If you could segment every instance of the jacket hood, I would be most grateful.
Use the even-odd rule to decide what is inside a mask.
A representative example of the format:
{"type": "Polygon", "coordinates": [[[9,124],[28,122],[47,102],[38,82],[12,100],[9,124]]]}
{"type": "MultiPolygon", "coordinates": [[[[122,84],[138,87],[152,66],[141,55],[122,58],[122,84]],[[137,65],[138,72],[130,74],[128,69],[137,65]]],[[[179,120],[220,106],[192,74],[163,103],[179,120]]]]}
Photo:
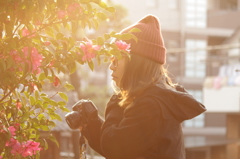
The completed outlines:
{"type": "Polygon", "coordinates": [[[182,87],[177,85],[176,90],[172,90],[156,86],[152,86],[154,87],[149,88],[144,94],[148,96],[149,95],[153,97],[159,104],[160,108],[161,107],[163,118],[166,119],[174,118],[181,122],[195,117],[206,111],[206,109],[204,105],[199,102],[182,87]]]}

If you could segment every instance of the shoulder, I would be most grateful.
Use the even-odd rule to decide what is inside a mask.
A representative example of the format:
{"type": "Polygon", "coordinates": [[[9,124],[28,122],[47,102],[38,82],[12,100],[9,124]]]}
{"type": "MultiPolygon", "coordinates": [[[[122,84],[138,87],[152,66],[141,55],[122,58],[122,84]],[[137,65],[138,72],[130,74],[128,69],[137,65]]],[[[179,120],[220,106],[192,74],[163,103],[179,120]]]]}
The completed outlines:
{"type": "Polygon", "coordinates": [[[150,114],[154,115],[155,114],[159,114],[159,104],[152,96],[144,95],[146,96],[141,96],[141,97],[136,99],[130,106],[125,109],[125,113],[130,113],[132,112],[137,113],[150,114]]]}

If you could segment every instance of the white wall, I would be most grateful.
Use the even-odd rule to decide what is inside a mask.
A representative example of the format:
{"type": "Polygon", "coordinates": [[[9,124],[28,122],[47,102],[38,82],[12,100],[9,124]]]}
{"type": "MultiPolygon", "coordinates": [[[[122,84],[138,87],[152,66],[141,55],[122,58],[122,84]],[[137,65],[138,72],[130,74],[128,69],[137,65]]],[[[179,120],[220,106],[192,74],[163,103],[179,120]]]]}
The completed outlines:
{"type": "Polygon", "coordinates": [[[240,87],[238,86],[225,86],[218,89],[210,88],[203,88],[203,102],[207,109],[207,112],[240,112],[240,87]]]}

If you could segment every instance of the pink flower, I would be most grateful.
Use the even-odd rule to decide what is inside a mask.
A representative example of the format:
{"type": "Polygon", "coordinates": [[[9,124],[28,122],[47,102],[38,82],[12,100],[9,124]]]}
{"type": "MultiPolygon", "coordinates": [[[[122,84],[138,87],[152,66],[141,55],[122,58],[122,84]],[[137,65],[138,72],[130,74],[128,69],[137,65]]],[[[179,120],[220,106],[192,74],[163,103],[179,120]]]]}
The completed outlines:
{"type": "Polygon", "coordinates": [[[54,79],[53,85],[56,87],[59,86],[60,82],[59,78],[55,76],[54,79]]]}
{"type": "Polygon", "coordinates": [[[32,93],[34,90],[38,90],[38,88],[36,84],[32,82],[28,82],[30,83],[27,85],[29,87],[29,91],[32,93]]]}
{"type": "Polygon", "coordinates": [[[10,50],[10,54],[12,57],[16,62],[17,63],[19,63],[22,59],[19,55],[17,51],[16,50],[12,50],[11,52],[10,50]]]}
{"type": "Polygon", "coordinates": [[[5,146],[13,148],[11,149],[11,153],[14,155],[15,155],[19,154],[23,156],[24,157],[35,155],[36,153],[42,149],[39,147],[40,143],[34,141],[30,141],[30,140],[26,142],[21,143],[17,140],[13,138],[11,138],[9,142],[8,140],[5,145],[5,146]]]}
{"type": "Polygon", "coordinates": [[[62,19],[63,18],[67,15],[66,11],[61,10],[57,12],[58,15],[58,19],[62,19]]]}
{"type": "MultiPolygon", "coordinates": [[[[41,70],[40,70],[39,66],[40,68],[42,60],[43,59],[42,55],[38,53],[38,51],[35,47],[31,48],[27,47],[24,47],[22,50],[23,54],[24,52],[24,57],[21,57],[19,53],[15,50],[10,51],[10,54],[17,64],[18,63],[27,63],[27,64],[32,66],[31,69],[32,72],[38,74],[39,74],[41,70]]],[[[22,71],[22,68],[16,68],[20,71],[22,71]]]]}
{"type": "Polygon", "coordinates": [[[15,145],[10,146],[12,147],[11,153],[15,155],[18,154],[20,154],[22,151],[22,145],[16,140],[14,144],[15,145]]]}
{"type": "Polygon", "coordinates": [[[123,40],[119,40],[114,43],[117,45],[117,46],[119,50],[121,50],[125,51],[130,52],[130,46],[132,45],[125,43],[127,42],[121,41],[123,40]]]}
{"type": "Polygon", "coordinates": [[[22,31],[22,36],[26,36],[30,34],[29,30],[26,28],[25,27],[22,31]]]}
{"type": "Polygon", "coordinates": [[[13,137],[14,136],[17,134],[15,132],[16,130],[14,126],[10,126],[8,129],[13,137]]]}
{"type": "Polygon", "coordinates": [[[31,155],[36,154],[36,152],[41,150],[41,148],[39,148],[40,143],[32,141],[28,140],[30,141],[25,142],[27,143],[23,145],[23,149],[22,156],[24,157],[29,156],[33,156],[31,155]]]}
{"type": "Polygon", "coordinates": [[[22,106],[22,103],[18,101],[16,102],[16,106],[19,110],[22,106]]]}
{"type": "Polygon", "coordinates": [[[11,147],[15,145],[15,143],[16,145],[18,141],[16,139],[12,138],[11,137],[10,141],[7,141],[5,145],[6,146],[11,146],[11,147]]]}
{"type": "Polygon", "coordinates": [[[46,46],[48,46],[52,43],[48,41],[44,42],[45,47],[46,46]]]}
{"type": "Polygon", "coordinates": [[[74,3],[70,4],[67,8],[68,15],[69,14],[71,14],[77,10],[78,10],[80,14],[82,11],[82,10],[81,6],[77,3],[74,3]]]}
{"type": "Polygon", "coordinates": [[[87,61],[85,60],[91,61],[92,58],[95,58],[96,54],[96,50],[97,52],[100,48],[100,46],[98,45],[94,45],[91,43],[93,42],[87,39],[87,43],[86,41],[83,45],[83,43],[80,44],[80,48],[83,50],[84,54],[84,56],[82,58],[83,61],[87,61]]]}
{"type": "Polygon", "coordinates": [[[34,24],[37,26],[42,24],[42,23],[40,20],[36,20],[34,24]]]}
{"type": "Polygon", "coordinates": [[[28,63],[31,64],[32,64],[32,72],[35,72],[36,70],[36,74],[39,74],[41,70],[40,70],[39,66],[40,68],[42,60],[43,59],[41,54],[39,54],[37,49],[34,46],[31,50],[31,47],[30,50],[29,49],[28,47],[24,47],[22,50],[24,53],[25,57],[26,57],[30,57],[30,61],[29,62],[29,58],[28,59],[28,63]],[[30,53],[29,55],[29,50],[30,52],[30,53]]]}
{"type": "Polygon", "coordinates": [[[35,32],[35,28],[33,31],[34,32],[31,32],[26,28],[25,27],[22,31],[22,36],[28,36],[30,37],[28,38],[30,38],[35,36],[36,35],[31,33],[33,33],[35,32]],[[30,34],[32,34],[33,35],[29,36],[30,34]]]}

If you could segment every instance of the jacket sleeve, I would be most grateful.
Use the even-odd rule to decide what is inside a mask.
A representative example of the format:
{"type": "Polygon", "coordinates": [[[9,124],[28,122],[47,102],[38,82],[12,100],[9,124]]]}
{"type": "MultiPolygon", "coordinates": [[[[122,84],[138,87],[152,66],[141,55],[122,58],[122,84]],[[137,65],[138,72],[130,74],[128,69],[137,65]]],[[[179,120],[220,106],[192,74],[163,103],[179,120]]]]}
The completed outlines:
{"type": "MultiPolygon", "coordinates": [[[[101,133],[100,135],[101,128],[103,124],[104,120],[99,117],[97,118],[99,119],[92,120],[88,123],[86,127],[82,130],[82,134],[84,135],[87,140],[90,147],[103,156],[104,156],[100,146],[100,139],[101,133]]],[[[109,101],[107,105],[105,114],[111,110],[111,121],[118,122],[122,119],[123,115],[123,109],[119,107],[118,103],[119,101],[117,95],[113,95],[109,101]]]]}
{"type": "Polygon", "coordinates": [[[84,129],[83,127],[82,134],[87,140],[90,147],[100,154],[103,155],[100,147],[100,133],[101,127],[103,123],[103,118],[102,120],[99,116],[98,118],[90,121],[84,129]]]}
{"type": "Polygon", "coordinates": [[[159,120],[160,111],[158,106],[156,102],[152,98],[146,97],[136,102],[134,105],[124,110],[123,117],[119,123],[118,119],[114,120],[115,115],[117,110],[113,109],[108,112],[106,116],[106,119],[102,127],[101,136],[101,148],[104,154],[107,158],[122,159],[130,159],[139,157],[143,153],[156,144],[157,132],[158,127],[157,127],[159,120]]]}

